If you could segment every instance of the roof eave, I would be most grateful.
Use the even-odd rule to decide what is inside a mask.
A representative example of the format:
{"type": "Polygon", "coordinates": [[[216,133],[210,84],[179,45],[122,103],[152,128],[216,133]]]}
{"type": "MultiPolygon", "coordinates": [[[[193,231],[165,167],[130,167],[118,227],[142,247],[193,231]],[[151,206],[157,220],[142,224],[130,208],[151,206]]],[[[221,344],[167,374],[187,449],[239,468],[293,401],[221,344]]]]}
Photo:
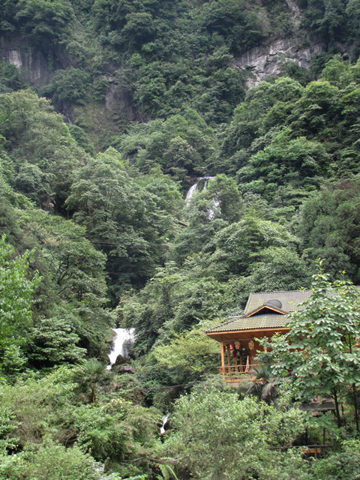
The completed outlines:
{"type": "Polygon", "coordinates": [[[290,330],[288,327],[284,326],[281,326],[277,327],[267,327],[256,329],[247,329],[237,330],[219,331],[217,332],[205,331],[206,336],[216,336],[224,334],[233,334],[248,333],[269,332],[274,332],[284,331],[286,332],[290,330]]]}

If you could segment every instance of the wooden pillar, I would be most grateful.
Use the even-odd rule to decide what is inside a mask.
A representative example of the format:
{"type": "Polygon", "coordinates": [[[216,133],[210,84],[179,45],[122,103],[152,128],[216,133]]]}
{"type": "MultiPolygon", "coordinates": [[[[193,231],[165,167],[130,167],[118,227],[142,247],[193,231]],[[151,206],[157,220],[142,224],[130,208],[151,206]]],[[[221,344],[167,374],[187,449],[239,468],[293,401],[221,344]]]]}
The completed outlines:
{"type": "Polygon", "coordinates": [[[225,374],[225,364],[224,349],[225,347],[224,342],[221,342],[221,366],[222,368],[221,373],[224,374],[225,374]]]}
{"type": "Polygon", "coordinates": [[[228,372],[230,375],[231,371],[231,367],[230,352],[229,346],[227,346],[227,351],[228,367],[228,372]]]}

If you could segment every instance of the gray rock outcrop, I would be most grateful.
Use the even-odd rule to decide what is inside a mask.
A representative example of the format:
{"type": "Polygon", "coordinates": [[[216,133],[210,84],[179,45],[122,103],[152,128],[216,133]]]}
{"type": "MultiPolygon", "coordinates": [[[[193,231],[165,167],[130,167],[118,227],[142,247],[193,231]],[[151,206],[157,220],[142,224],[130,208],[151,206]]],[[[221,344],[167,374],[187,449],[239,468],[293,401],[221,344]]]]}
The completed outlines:
{"type": "Polygon", "coordinates": [[[0,61],[7,62],[17,66],[21,70],[25,80],[38,88],[42,87],[48,83],[52,76],[52,72],[58,69],[67,68],[72,65],[70,56],[63,50],[59,48],[51,60],[52,64],[49,66],[49,60],[44,54],[41,49],[31,45],[25,37],[15,34],[2,34],[0,37],[0,61]]]}
{"type": "Polygon", "coordinates": [[[296,62],[302,69],[309,69],[311,57],[325,50],[325,46],[320,43],[312,43],[308,46],[303,46],[302,38],[294,37],[281,38],[274,39],[266,44],[251,49],[242,55],[234,59],[234,66],[241,70],[245,70],[250,73],[247,82],[247,86],[251,87],[256,85],[266,77],[279,75],[281,68],[283,62],[291,61],[296,62]]]}

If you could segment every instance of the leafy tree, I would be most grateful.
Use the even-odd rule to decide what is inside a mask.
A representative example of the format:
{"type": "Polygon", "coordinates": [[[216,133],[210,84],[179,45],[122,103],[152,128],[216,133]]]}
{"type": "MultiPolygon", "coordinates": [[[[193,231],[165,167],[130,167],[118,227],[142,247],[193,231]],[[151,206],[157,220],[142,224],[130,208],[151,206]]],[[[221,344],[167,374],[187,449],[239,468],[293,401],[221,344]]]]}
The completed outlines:
{"type": "Polygon", "coordinates": [[[85,394],[88,398],[90,403],[96,403],[96,390],[97,386],[109,381],[110,372],[107,372],[106,367],[103,363],[94,359],[90,359],[82,365],[75,371],[75,375],[77,379],[79,386],[79,391],[85,394]]]}
{"type": "Polygon", "coordinates": [[[34,328],[29,330],[29,342],[27,346],[27,354],[35,364],[52,365],[64,362],[77,362],[83,355],[83,347],[91,356],[101,356],[108,348],[104,341],[108,327],[112,324],[111,314],[105,307],[107,300],[106,295],[107,291],[104,272],[106,257],[103,253],[96,250],[85,236],[85,229],[74,223],[35,209],[29,209],[19,215],[23,240],[26,244],[37,247],[33,262],[33,268],[37,268],[45,280],[38,288],[35,313],[36,317],[34,328]],[[58,341],[62,346],[59,352],[55,345],[58,341]]]}
{"type": "Polygon", "coordinates": [[[68,126],[64,122],[62,116],[57,114],[45,98],[40,99],[33,93],[29,91],[21,91],[1,96],[0,121],[0,134],[6,138],[5,151],[11,158],[13,164],[14,178],[11,184],[16,190],[25,195],[45,209],[64,212],[64,203],[69,193],[73,178],[73,171],[86,161],[87,155],[76,143],[70,134],[68,126]]]}
{"type": "Polygon", "coordinates": [[[124,288],[128,288],[132,285],[139,287],[151,276],[157,263],[162,261],[162,250],[156,247],[160,242],[160,237],[165,233],[167,225],[157,207],[153,196],[147,191],[136,183],[128,174],[118,152],[111,148],[104,153],[100,154],[77,173],[72,186],[72,192],[67,201],[68,208],[75,211],[74,220],[85,227],[93,243],[102,249],[108,256],[108,270],[111,274],[111,291],[114,300],[124,288]]]}
{"type": "Polygon", "coordinates": [[[312,196],[305,202],[301,211],[298,234],[302,241],[302,248],[314,262],[319,257],[323,258],[323,268],[333,279],[337,277],[341,269],[345,269],[348,276],[355,282],[359,281],[358,261],[359,256],[358,249],[359,222],[358,218],[359,186],[359,178],[355,177],[351,180],[344,180],[334,185],[325,186],[318,194],[312,196]]]}
{"type": "MultiPolygon", "coordinates": [[[[74,332],[77,318],[57,318],[53,316],[49,319],[45,318],[39,318],[34,326],[27,335],[27,347],[26,347],[28,359],[31,364],[41,368],[51,367],[65,363],[75,364],[79,363],[83,360],[87,349],[79,347],[80,337],[74,332]]],[[[67,314],[60,310],[62,316],[67,314]]]]}
{"type": "Polygon", "coordinates": [[[250,265],[249,270],[250,275],[243,279],[244,286],[249,293],[257,291],[262,292],[296,290],[310,286],[310,276],[311,272],[304,258],[301,258],[293,248],[287,247],[271,247],[261,251],[257,261],[250,265]]]}
{"type": "MultiPolygon", "coordinates": [[[[351,389],[356,399],[356,389],[360,381],[360,376],[358,367],[360,360],[359,352],[354,346],[357,342],[360,315],[358,307],[359,301],[359,292],[350,283],[339,281],[332,284],[326,274],[320,273],[313,277],[311,298],[301,304],[301,310],[294,313],[288,323],[289,333],[274,339],[266,345],[272,349],[271,353],[263,356],[270,355],[277,363],[271,367],[275,376],[289,375],[294,385],[299,386],[298,395],[304,401],[312,401],[315,397],[320,395],[326,398],[332,398],[335,403],[338,427],[342,426],[339,405],[346,389],[351,389]]],[[[355,420],[357,431],[359,428],[356,401],[355,402],[355,420]]]]}
{"type": "Polygon", "coordinates": [[[226,1],[220,0],[206,4],[202,14],[204,27],[213,35],[221,35],[230,47],[233,53],[237,53],[250,48],[258,43],[264,38],[264,34],[261,25],[255,15],[248,12],[245,7],[245,3],[240,0],[236,0],[226,1]]]}
{"type": "Polygon", "coordinates": [[[159,345],[154,347],[153,352],[155,358],[161,367],[169,369],[178,369],[188,371],[194,374],[201,374],[210,373],[213,369],[219,355],[219,348],[217,344],[204,334],[204,329],[209,327],[203,321],[201,324],[194,327],[190,330],[186,330],[179,334],[175,334],[168,345],[159,345]]]}
{"type": "Polygon", "coordinates": [[[204,199],[216,201],[214,208],[209,215],[210,220],[214,220],[214,218],[220,218],[228,222],[229,224],[239,220],[243,214],[243,207],[241,194],[235,181],[223,174],[218,174],[215,179],[211,180],[206,190],[203,195],[204,199]],[[215,208],[217,204],[219,208],[215,208]]]}
{"type": "Polygon", "coordinates": [[[359,444],[357,440],[348,440],[343,442],[341,451],[333,454],[326,458],[319,460],[314,467],[315,478],[318,479],[327,478],[330,480],[334,480],[338,478],[345,480],[357,479],[359,477],[360,467],[359,444]]]}
{"type": "Polygon", "coordinates": [[[13,478],[20,477],[24,479],[39,478],[46,480],[60,480],[64,478],[71,480],[96,480],[99,478],[96,470],[96,463],[90,455],[86,454],[77,446],[69,449],[52,441],[49,435],[41,445],[33,444],[29,445],[21,452],[14,457],[5,455],[1,457],[0,475],[4,478],[13,478]]]}
{"type": "Polygon", "coordinates": [[[214,246],[213,237],[219,231],[233,222],[241,219],[244,213],[244,207],[241,194],[234,180],[228,176],[219,174],[214,178],[200,182],[198,185],[198,190],[188,203],[187,207],[184,212],[187,228],[180,231],[175,241],[172,256],[178,263],[183,263],[186,257],[196,253],[214,251],[214,246]]]}
{"type": "Polygon", "coordinates": [[[30,252],[28,251],[22,256],[15,256],[15,251],[13,247],[5,242],[6,238],[4,235],[0,241],[0,289],[1,293],[0,308],[0,322],[1,326],[0,343],[0,348],[3,349],[11,345],[22,344],[25,340],[23,335],[23,331],[32,321],[32,313],[31,308],[34,301],[34,294],[41,279],[36,272],[32,279],[28,274],[30,252]]]}
{"type": "Polygon", "coordinates": [[[15,18],[19,25],[21,33],[26,35],[36,44],[40,44],[44,42],[58,43],[61,39],[68,25],[73,18],[73,10],[70,3],[65,0],[55,0],[51,2],[44,0],[19,0],[17,8],[17,12],[15,18]]]}
{"type": "Polygon", "coordinates": [[[81,69],[76,69],[70,66],[70,68],[56,72],[50,83],[41,89],[40,93],[45,96],[52,99],[55,105],[61,108],[65,103],[74,104],[83,104],[87,93],[90,80],[90,75],[81,69]]]}
{"type": "Polygon", "coordinates": [[[0,93],[10,93],[10,92],[25,88],[27,86],[23,78],[22,74],[20,70],[17,66],[3,62],[0,62],[0,93]]]}
{"type": "Polygon", "coordinates": [[[284,186],[287,190],[291,184],[295,191],[293,200],[288,199],[288,203],[298,205],[300,199],[296,198],[296,188],[300,187],[304,187],[310,191],[315,189],[319,184],[319,178],[327,174],[329,158],[321,144],[309,141],[302,137],[290,140],[291,130],[286,130],[279,133],[276,132],[271,143],[262,150],[250,158],[246,166],[240,169],[237,174],[239,183],[244,185],[242,190],[262,194],[268,201],[279,202],[283,192],[279,187],[284,186]]]}
{"type": "Polygon", "coordinates": [[[335,41],[340,41],[344,39],[344,31],[347,20],[346,11],[346,7],[347,1],[341,0],[332,0],[328,1],[322,0],[318,1],[314,0],[306,0],[301,2],[302,6],[306,8],[304,22],[306,27],[312,31],[317,33],[325,40],[328,45],[333,45],[335,41]]]}
{"type": "Polygon", "coordinates": [[[233,223],[227,227],[218,232],[213,239],[213,243],[216,249],[212,256],[212,261],[216,266],[219,278],[228,278],[233,275],[243,275],[248,273],[250,265],[261,259],[261,252],[265,249],[272,247],[276,247],[281,248],[294,246],[299,241],[289,233],[282,225],[272,222],[254,217],[246,216],[242,221],[233,223]]]}
{"type": "MultiPolygon", "coordinates": [[[[273,465],[282,460],[276,450],[270,450],[271,446],[287,445],[302,431],[304,425],[300,411],[292,408],[287,411],[269,406],[248,396],[240,402],[237,394],[229,391],[218,391],[214,388],[207,387],[198,389],[176,401],[172,422],[175,433],[164,443],[164,452],[169,456],[177,458],[177,471],[188,469],[194,476],[210,480],[230,478],[247,479],[255,476],[260,479],[276,479],[277,472],[273,465]]],[[[296,478],[289,475],[283,478],[296,478]]]]}
{"type": "Polygon", "coordinates": [[[69,25],[74,18],[74,12],[70,2],[66,0],[56,0],[49,2],[45,0],[1,0],[1,31],[17,31],[23,35],[30,39],[31,43],[37,46],[48,53],[69,34],[69,25]]]}
{"type": "Polygon", "coordinates": [[[209,268],[209,259],[198,256],[190,257],[181,270],[174,262],[168,262],[164,268],[159,268],[157,273],[139,294],[127,298],[119,308],[120,312],[123,317],[123,324],[127,327],[134,327],[136,331],[136,340],[134,350],[138,354],[149,351],[155,342],[159,344],[167,343],[174,335],[190,329],[201,321],[212,319],[217,317],[233,305],[237,296],[236,289],[231,281],[226,283],[221,283],[214,278],[214,271],[209,268]]]}

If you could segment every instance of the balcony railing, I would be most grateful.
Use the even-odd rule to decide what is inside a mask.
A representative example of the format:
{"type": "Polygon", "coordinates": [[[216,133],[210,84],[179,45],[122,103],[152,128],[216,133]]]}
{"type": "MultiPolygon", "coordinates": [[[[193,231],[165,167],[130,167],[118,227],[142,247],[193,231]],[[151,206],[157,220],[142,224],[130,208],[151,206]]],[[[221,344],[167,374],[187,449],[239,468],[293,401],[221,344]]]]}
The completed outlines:
{"type": "Polygon", "coordinates": [[[244,374],[254,374],[253,368],[251,368],[256,366],[254,365],[248,365],[250,366],[243,365],[239,365],[237,366],[231,366],[217,367],[219,371],[220,374],[234,376],[244,374]]]}

